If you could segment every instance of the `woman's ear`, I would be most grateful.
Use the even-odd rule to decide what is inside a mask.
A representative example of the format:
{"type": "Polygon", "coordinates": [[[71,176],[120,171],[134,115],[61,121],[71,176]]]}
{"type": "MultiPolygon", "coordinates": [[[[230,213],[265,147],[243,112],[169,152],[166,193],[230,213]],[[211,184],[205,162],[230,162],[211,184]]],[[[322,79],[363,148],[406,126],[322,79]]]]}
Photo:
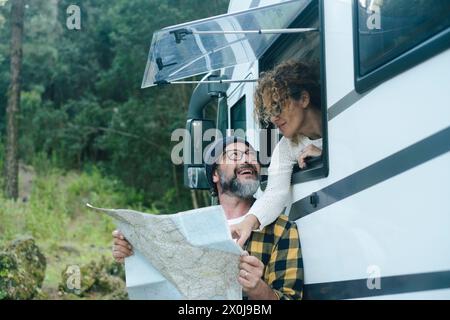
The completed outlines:
{"type": "Polygon", "coordinates": [[[310,104],[310,96],[309,92],[305,91],[302,91],[301,98],[302,104],[302,106],[305,110],[310,104]]]}

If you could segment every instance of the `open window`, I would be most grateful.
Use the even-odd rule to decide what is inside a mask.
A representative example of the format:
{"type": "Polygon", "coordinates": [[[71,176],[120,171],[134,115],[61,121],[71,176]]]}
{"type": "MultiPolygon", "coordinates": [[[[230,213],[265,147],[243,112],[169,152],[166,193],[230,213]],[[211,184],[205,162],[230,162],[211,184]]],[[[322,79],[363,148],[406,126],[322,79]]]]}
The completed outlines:
{"type": "MultiPolygon", "coordinates": [[[[287,60],[297,60],[304,61],[317,68],[317,72],[320,76],[319,82],[321,87],[322,131],[323,147],[322,154],[320,157],[308,159],[306,169],[301,169],[295,164],[291,183],[294,184],[305,182],[328,176],[329,169],[328,162],[327,112],[326,101],[324,49],[323,26],[323,2],[316,0],[310,2],[291,24],[290,28],[301,28],[305,26],[309,26],[319,30],[319,32],[310,33],[286,34],[280,36],[261,58],[259,63],[260,71],[270,70],[280,63],[287,60]]],[[[266,130],[270,134],[274,130],[266,130]]],[[[266,141],[272,141],[271,136],[266,141]]],[[[271,124],[268,129],[274,128],[271,124]]],[[[290,218],[295,219],[295,217],[290,218]]]]}
{"type": "Polygon", "coordinates": [[[242,138],[246,139],[245,133],[247,128],[246,109],[246,97],[245,95],[235,103],[230,110],[230,127],[233,131],[234,135],[240,136],[242,138]]]}
{"type": "Polygon", "coordinates": [[[361,93],[398,74],[440,52],[450,47],[450,0],[418,0],[414,1],[408,0],[353,0],[354,10],[353,26],[354,30],[355,84],[356,91],[361,93]]]}
{"type": "MultiPolygon", "coordinates": [[[[294,0],[279,3],[195,21],[165,28],[154,33],[142,84],[142,88],[163,84],[172,83],[178,80],[245,63],[253,62],[260,58],[273,43],[280,34],[312,32],[317,30],[308,27],[293,29],[285,29],[294,21],[298,14],[310,4],[311,0],[294,0]]],[[[244,79],[220,79],[240,82],[244,79]]]]}
{"type": "MultiPolygon", "coordinates": [[[[190,150],[199,152],[200,148],[204,149],[204,142],[193,139],[195,129],[201,133],[213,124],[204,118],[202,112],[210,93],[219,97],[217,127],[223,134],[225,123],[231,124],[226,129],[246,129],[245,97],[232,107],[229,114],[224,113],[226,107],[226,86],[215,90],[211,85],[220,86],[235,82],[254,82],[258,79],[234,79],[229,77],[233,74],[218,71],[229,70],[234,66],[261,60],[269,48],[279,48],[286,37],[292,36],[301,39],[318,39],[318,19],[316,10],[316,20],[299,18],[311,15],[312,6],[316,8],[318,0],[291,0],[200,20],[165,28],[154,33],[142,84],[142,88],[154,86],[181,83],[199,83],[192,96],[187,118],[186,128],[190,135],[186,140],[190,150]],[[185,79],[202,74],[208,74],[199,81],[185,79]],[[317,35],[310,38],[309,33],[317,35]]],[[[207,188],[203,181],[202,163],[192,162],[192,154],[187,154],[184,159],[190,160],[185,166],[185,185],[191,188],[207,188]]],[[[289,50],[299,51],[295,46],[289,50]]],[[[326,161],[321,161],[322,167],[326,161]]]]}

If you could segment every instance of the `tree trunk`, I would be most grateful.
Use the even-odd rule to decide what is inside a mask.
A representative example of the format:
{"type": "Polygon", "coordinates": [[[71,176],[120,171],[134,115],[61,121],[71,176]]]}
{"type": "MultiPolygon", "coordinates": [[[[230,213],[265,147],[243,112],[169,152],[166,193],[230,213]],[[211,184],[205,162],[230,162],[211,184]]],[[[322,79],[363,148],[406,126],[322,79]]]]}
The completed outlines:
{"type": "Polygon", "coordinates": [[[190,192],[191,192],[192,204],[192,205],[194,209],[198,209],[199,207],[197,199],[195,190],[193,189],[191,189],[190,192]]]}
{"type": "Polygon", "coordinates": [[[9,198],[17,199],[18,195],[18,120],[20,108],[21,75],[22,55],[22,43],[24,15],[24,0],[12,0],[11,15],[11,83],[8,91],[7,118],[7,133],[6,148],[5,171],[5,196],[9,198]]]}
{"type": "Polygon", "coordinates": [[[175,165],[176,164],[172,164],[172,170],[173,182],[176,193],[176,199],[179,204],[180,202],[180,193],[178,184],[177,171],[176,171],[177,169],[175,165]]]}

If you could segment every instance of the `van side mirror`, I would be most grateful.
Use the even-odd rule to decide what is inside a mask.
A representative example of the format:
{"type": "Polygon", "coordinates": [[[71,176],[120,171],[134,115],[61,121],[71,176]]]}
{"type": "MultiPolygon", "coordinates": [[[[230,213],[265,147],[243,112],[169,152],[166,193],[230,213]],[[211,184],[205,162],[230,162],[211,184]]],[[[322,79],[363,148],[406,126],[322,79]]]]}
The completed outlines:
{"type": "Polygon", "coordinates": [[[204,166],[203,154],[205,149],[212,141],[208,137],[212,131],[216,129],[214,121],[203,119],[188,119],[186,125],[186,133],[188,136],[184,138],[184,149],[183,153],[184,163],[184,186],[191,189],[210,189],[210,187],[206,177],[206,172],[204,166]]]}
{"type": "MultiPolygon", "coordinates": [[[[206,171],[204,167],[193,167],[187,166],[187,173],[186,172],[185,175],[185,179],[187,174],[187,181],[185,180],[185,186],[191,189],[209,189],[210,187],[208,183],[206,175],[206,171]]],[[[186,171],[186,166],[185,169],[186,171]]]]}

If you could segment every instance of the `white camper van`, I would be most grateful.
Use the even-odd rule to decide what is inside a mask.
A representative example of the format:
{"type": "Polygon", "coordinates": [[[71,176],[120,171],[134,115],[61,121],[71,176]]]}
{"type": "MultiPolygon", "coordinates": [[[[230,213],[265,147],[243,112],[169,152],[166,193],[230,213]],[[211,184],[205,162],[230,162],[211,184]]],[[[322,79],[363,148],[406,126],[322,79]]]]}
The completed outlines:
{"type": "Polygon", "coordinates": [[[199,82],[192,96],[187,117],[187,128],[191,134],[185,142],[192,152],[185,154],[185,185],[191,188],[207,188],[202,163],[193,155],[211,142],[203,135],[208,129],[219,130],[223,135],[236,134],[243,135],[270,160],[270,152],[280,136],[275,129],[265,135],[260,133],[261,126],[253,116],[253,94],[259,73],[289,59],[316,61],[320,69],[323,117],[323,155],[305,170],[295,169],[292,178],[291,196],[285,212],[299,226],[304,265],[305,299],[450,299],[450,1],[406,0],[311,0],[281,1],[256,0],[231,0],[227,14],[165,28],[154,35],[142,87],[171,84],[175,91],[177,83],[199,82]],[[216,103],[217,113],[215,119],[205,119],[205,107],[216,103]],[[205,75],[197,81],[191,77],[205,75]]]}

